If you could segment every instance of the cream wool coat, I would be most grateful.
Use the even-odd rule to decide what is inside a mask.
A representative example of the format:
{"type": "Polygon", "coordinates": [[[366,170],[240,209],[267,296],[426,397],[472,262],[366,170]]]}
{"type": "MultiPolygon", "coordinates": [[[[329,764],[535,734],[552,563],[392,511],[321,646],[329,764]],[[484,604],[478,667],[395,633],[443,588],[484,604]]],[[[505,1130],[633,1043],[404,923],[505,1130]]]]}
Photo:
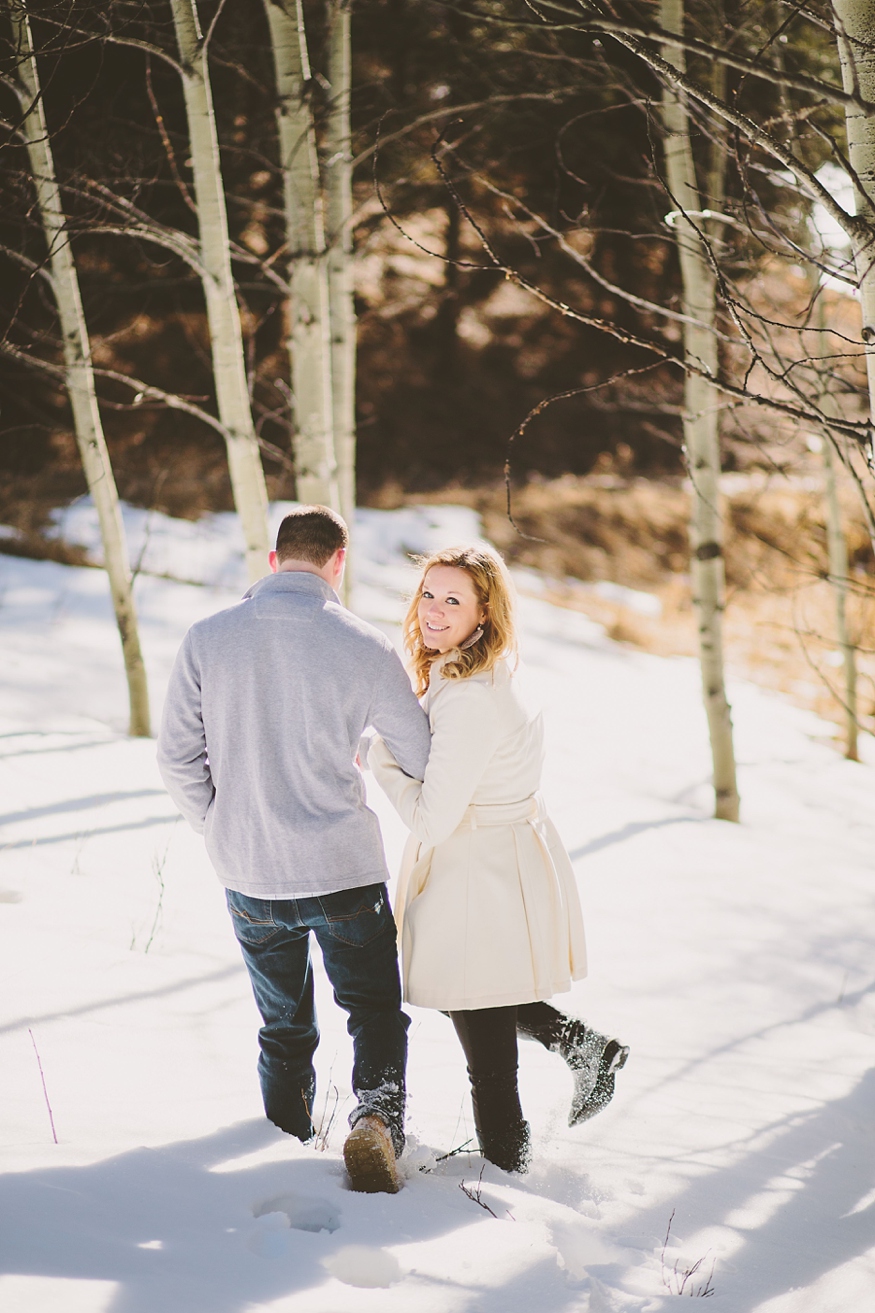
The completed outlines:
{"type": "Polygon", "coordinates": [[[430,686],[423,701],[432,727],[432,749],[422,783],[405,775],[381,738],[369,750],[368,764],[411,832],[405,851],[396,899],[396,917],[400,929],[404,999],[416,1005],[448,1011],[520,1004],[547,999],[586,974],[585,932],[571,863],[538,793],[543,757],[543,729],[540,715],[532,716],[523,705],[507,662],[500,661],[493,671],[450,682],[441,678],[441,659],[432,666],[430,686]]]}

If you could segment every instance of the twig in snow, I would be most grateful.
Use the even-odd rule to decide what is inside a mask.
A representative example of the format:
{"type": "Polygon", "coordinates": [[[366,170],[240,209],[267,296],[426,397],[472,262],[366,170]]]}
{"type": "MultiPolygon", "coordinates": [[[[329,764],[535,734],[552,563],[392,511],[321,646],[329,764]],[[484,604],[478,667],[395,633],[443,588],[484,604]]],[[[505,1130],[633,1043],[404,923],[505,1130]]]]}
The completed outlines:
{"type": "Polygon", "coordinates": [[[44,1074],[38,1049],[32,1029],[28,1026],[28,1032],[31,1039],[36,1057],[51,1128],[53,1139],[55,1144],[59,1143],[55,1127],[52,1108],[49,1098],[44,1074]]]}
{"type": "Polygon", "coordinates": [[[153,871],[159,885],[159,895],[154,918],[148,939],[144,951],[144,955],[148,953],[154,939],[163,908],[163,901],[165,886],[163,873],[173,835],[172,830],[163,854],[159,857],[157,853],[153,854],[152,863],[153,871]]]}
{"type": "Polygon", "coordinates": [[[165,849],[164,856],[160,859],[155,855],[152,862],[154,872],[159,885],[159,895],[154,918],[148,939],[143,954],[148,954],[155,935],[162,910],[165,886],[163,875],[163,870],[167,854],[165,849]]]}
{"type": "Polygon", "coordinates": [[[674,1208],[669,1219],[666,1234],[661,1253],[662,1275],[663,1284],[671,1294],[680,1296],[686,1294],[692,1297],[710,1297],[715,1293],[712,1280],[717,1259],[712,1260],[711,1269],[705,1282],[697,1287],[686,1288],[691,1279],[699,1270],[707,1257],[707,1253],[688,1267],[680,1267],[681,1259],[675,1260],[673,1267],[669,1269],[666,1266],[665,1255],[670,1236],[671,1227],[675,1214],[674,1208]]]}
{"type": "Polygon", "coordinates": [[[473,1136],[460,1145],[444,1154],[436,1156],[435,1162],[440,1162],[467,1151],[468,1148],[472,1143],[473,1136]]]}
{"type": "Polygon", "coordinates": [[[71,875],[77,876],[82,874],[80,867],[79,862],[82,851],[90,835],[86,833],[77,836],[80,840],[74,856],[74,860],[71,870],[71,875]]]}
{"type": "Polygon", "coordinates": [[[314,1135],[314,1147],[318,1150],[324,1152],[328,1147],[330,1133],[336,1116],[339,1104],[339,1089],[331,1080],[331,1071],[330,1069],[325,1098],[325,1104],[319,1126],[314,1135]],[[333,1089],[334,1101],[330,1114],[328,1114],[328,1100],[333,1089]]]}
{"type": "Polygon", "coordinates": [[[460,1188],[466,1196],[481,1207],[497,1220],[497,1216],[492,1209],[482,1198],[482,1180],[483,1172],[485,1168],[485,1164],[481,1168],[480,1173],[476,1187],[469,1188],[464,1180],[460,1182],[460,1188]]]}

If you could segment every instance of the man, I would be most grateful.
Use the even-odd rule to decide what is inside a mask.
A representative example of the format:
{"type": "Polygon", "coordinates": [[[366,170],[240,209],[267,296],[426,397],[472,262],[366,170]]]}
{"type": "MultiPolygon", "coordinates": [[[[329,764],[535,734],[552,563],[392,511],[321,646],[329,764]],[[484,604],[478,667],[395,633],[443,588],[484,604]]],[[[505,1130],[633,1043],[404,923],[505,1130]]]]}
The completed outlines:
{"type": "Polygon", "coordinates": [[[402,1151],[408,1017],[401,1011],[395,928],[386,893],[386,864],[377,817],[365,806],[363,781],[356,759],[361,733],[370,724],[381,734],[405,772],[422,779],[430,745],[429,726],[396,653],[385,636],[344,609],[335,591],[343,575],[348,537],[345,522],[324,506],[301,506],[284,518],[269,562],[272,573],[251,586],[240,603],[193,625],[184,639],[170,679],[158,747],[158,763],[168,791],[192,827],[204,834],[207,850],[222,884],[261,1016],[259,1073],[266,1114],[276,1125],[305,1142],[313,1136],[314,1053],[318,1040],[308,936],[314,932],[336,1000],[346,1012],[354,1047],[352,1086],[357,1101],[343,1153],[354,1189],[393,1192],[400,1187],[395,1158],[402,1151]]]}

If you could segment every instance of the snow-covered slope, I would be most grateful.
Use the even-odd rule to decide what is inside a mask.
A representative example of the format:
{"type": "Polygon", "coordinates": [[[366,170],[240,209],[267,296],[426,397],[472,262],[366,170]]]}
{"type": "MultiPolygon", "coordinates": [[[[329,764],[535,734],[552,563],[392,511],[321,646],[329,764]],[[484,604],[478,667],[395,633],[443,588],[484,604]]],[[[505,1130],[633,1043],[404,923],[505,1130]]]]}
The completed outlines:
{"type": "MultiPolygon", "coordinates": [[[[325,1148],[307,1150],[263,1121],[255,1070],[257,1016],[218,886],[198,840],[175,815],[154,767],[154,744],[124,739],[125,691],[105,580],[100,572],[0,556],[0,821],[0,1058],[4,1095],[3,1173],[0,1177],[0,1309],[5,1313],[554,1313],[660,1312],[701,1291],[731,1313],[844,1313],[869,1307],[875,1287],[875,1133],[873,1129],[875,769],[842,761],[827,740],[830,728],[747,684],[732,687],[745,822],[736,828],[709,819],[708,758],[694,662],[652,658],[613,645],[585,618],[526,595],[521,606],[526,679],[547,713],[549,752],[545,794],[578,870],[591,950],[591,976],[561,1002],[632,1047],[613,1105],[595,1121],[569,1131],[570,1076],[557,1058],[532,1045],[521,1048],[523,1102],[534,1131],[535,1168],[513,1179],[458,1148],[473,1136],[461,1053],[447,1020],[412,1008],[409,1141],[400,1196],[358,1196],[345,1189],[340,1153],[349,1103],[350,1040],[318,970],[322,1041],[317,1055],[325,1148]]],[[[156,714],[175,649],[191,621],[235,600],[241,585],[233,516],[190,525],[129,511],[137,595],[156,714]]],[[[395,634],[412,574],[403,553],[475,536],[479,525],[464,509],[432,507],[360,514],[356,609],[395,634]]],[[[397,864],[404,832],[375,790],[391,865],[397,864]]],[[[88,505],[65,517],[63,535],[93,547],[88,505]]]]}

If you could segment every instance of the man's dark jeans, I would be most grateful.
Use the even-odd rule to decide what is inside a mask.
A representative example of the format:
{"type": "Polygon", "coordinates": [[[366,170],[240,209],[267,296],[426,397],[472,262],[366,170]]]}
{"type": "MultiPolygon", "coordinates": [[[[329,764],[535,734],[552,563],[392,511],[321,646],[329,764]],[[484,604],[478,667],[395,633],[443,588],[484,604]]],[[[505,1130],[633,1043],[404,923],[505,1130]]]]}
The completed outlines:
{"type": "Polygon", "coordinates": [[[384,883],[326,895],[294,900],[262,900],[227,889],[227,901],[261,1016],[259,1073],[266,1116],[280,1128],[306,1142],[311,1136],[315,1081],[312,1058],[319,1039],[309,946],[310,930],[316,936],[336,1002],[348,1013],[347,1027],[355,1045],[352,1087],[359,1104],[349,1118],[351,1126],[365,1114],[377,1114],[389,1127],[397,1154],[402,1151],[408,1018],[402,1011],[395,928],[384,883]]]}

